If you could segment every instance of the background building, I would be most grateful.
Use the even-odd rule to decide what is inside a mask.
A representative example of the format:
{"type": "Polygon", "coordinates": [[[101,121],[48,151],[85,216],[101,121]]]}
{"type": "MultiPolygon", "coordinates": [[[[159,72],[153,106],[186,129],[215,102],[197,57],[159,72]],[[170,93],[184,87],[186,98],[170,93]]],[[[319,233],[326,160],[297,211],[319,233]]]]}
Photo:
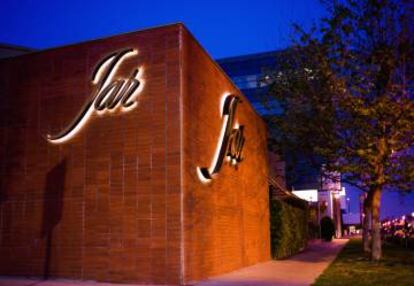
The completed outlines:
{"type": "MultiPolygon", "coordinates": [[[[274,164],[273,169],[277,169],[280,174],[280,166],[284,167],[283,177],[287,188],[291,190],[293,194],[319,208],[318,212],[319,218],[326,216],[333,218],[337,226],[337,237],[341,236],[342,230],[342,214],[347,212],[346,204],[347,205],[345,188],[341,186],[340,180],[334,184],[323,180],[321,169],[313,166],[305,160],[290,160],[289,154],[285,154],[285,161],[278,164],[274,164]]],[[[259,114],[265,119],[269,116],[281,112],[280,106],[275,99],[265,101],[266,95],[269,89],[270,75],[274,73],[284,56],[290,50],[281,50],[220,59],[217,61],[232,80],[243,92],[248,97],[259,114]]],[[[271,161],[275,161],[274,157],[281,161],[280,157],[275,155],[270,155],[271,161]]]]}
{"type": "Polygon", "coordinates": [[[30,48],[13,45],[0,43],[0,59],[5,58],[7,58],[16,56],[28,53],[35,51],[34,50],[30,48]]]}
{"type": "Polygon", "coordinates": [[[271,51],[273,52],[260,53],[226,58],[216,60],[219,64],[241,91],[248,97],[252,104],[260,115],[265,116],[276,112],[280,112],[280,108],[276,100],[265,104],[263,101],[263,97],[268,91],[268,85],[265,80],[266,78],[266,71],[274,70],[278,63],[278,58],[284,54],[280,51],[271,51]]]}
{"type": "MultiPolygon", "coordinates": [[[[216,60],[222,68],[243,93],[247,96],[258,113],[266,120],[267,116],[282,112],[277,100],[273,99],[269,101],[264,100],[265,96],[268,92],[269,88],[269,75],[274,73],[281,59],[283,59],[285,53],[289,53],[289,50],[281,50],[233,57],[216,60]]],[[[285,165],[286,171],[285,175],[287,186],[296,190],[320,189],[320,170],[312,167],[309,163],[304,160],[290,162],[288,158],[285,158],[285,165]]]]}

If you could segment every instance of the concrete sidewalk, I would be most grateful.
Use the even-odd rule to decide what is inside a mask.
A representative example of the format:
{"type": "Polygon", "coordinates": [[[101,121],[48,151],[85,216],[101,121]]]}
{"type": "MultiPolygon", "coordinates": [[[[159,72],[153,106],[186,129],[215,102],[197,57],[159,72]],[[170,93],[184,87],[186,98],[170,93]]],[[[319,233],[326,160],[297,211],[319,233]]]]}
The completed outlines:
{"type": "MultiPolygon", "coordinates": [[[[195,283],[194,285],[201,286],[215,286],[219,285],[226,286],[234,286],[238,285],[247,286],[301,286],[310,285],[324,270],[334,259],[338,253],[346,243],[348,239],[341,239],[328,243],[316,241],[311,242],[305,251],[286,260],[270,261],[241,269],[230,273],[211,278],[207,280],[195,283]]],[[[30,279],[11,277],[0,277],[0,286],[114,286],[118,285],[127,286],[139,286],[136,284],[123,284],[101,283],[93,281],[85,281],[61,279],[52,280],[30,279]]]]}
{"type": "Polygon", "coordinates": [[[335,258],[339,252],[348,241],[347,239],[339,239],[330,243],[317,241],[313,241],[305,251],[301,253],[284,260],[270,261],[245,268],[223,275],[211,278],[207,280],[196,283],[197,286],[214,286],[218,285],[225,286],[233,286],[238,285],[247,286],[307,286],[314,282],[317,277],[322,273],[335,258]]]}

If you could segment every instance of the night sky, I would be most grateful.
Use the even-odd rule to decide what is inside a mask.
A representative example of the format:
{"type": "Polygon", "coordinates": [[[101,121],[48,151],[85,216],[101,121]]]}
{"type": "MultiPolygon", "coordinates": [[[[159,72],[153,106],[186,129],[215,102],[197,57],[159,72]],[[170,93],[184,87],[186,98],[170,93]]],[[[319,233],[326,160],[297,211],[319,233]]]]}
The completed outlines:
{"type": "MultiPolygon", "coordinates": [[[[202,1],[183,1],[175,0],[137,1],[71,0],[67,1],[59,0],[50,1],[44,0],[2,0],[0,12],[0,43],[5,43],[42,49],[74,43],[176,22],[183,22],[207,50],[213,58],[220,58],[284,48],[288,46],[292,37],[291,23],[297,23],[307,28],[327,13],[318,0],[287,0],[247,1],[243,0],[233,1],[218,0],[202,1]]],[[[406,198],[395,193],[384,196],[382,216],[400,215],[414,211],[414,194],[406,198]]],[[[348,188],[348,196],[352,198],[351,211],[358,212],[358,193],[348,188]]]]}
{"type": "Polygon", "coordinates": [[[50,1],[44,0],[2,0],[0,12],[0,42],[21,45],[41,49],[104,37],[111,35],[177,22],[183,22],[213,57],[218,58],[271,50],[286,47],[292,34],[291,23],[296,22],[308,27],[324,13],[324,8],[320,5],[318,0],[291,0],[247,1],[243,0],[233,1],[218,0],[202,1],[159,0],[153,1],[136,1],[72,0],[67,1],[59,0],[50,1]]]}

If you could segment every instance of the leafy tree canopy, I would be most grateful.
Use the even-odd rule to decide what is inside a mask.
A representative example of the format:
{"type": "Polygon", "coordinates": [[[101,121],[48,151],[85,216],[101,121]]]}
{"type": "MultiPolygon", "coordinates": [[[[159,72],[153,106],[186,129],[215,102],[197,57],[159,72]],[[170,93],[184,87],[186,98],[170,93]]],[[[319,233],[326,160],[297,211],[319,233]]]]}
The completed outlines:
{"type": "Polygon", "coordinates": [[[285,155],[294,153],[307,157],[311,162],[325,163],[327,170],[341,172],[345,181],[367,192],[375,188],[408,191],[414,189],[414,24],[414,2],[402,0],[348,0],[334,4],[325,3],[331,15],[323,21],[309,33],[296,26],[299,37],[293,48],[284,53],[279,65],[267,80],[271,79],[271,88],[266,100],[277,99],[281,106],[282,112],[271,117],[271,134],[276,146],[281,146],[285,155]]]}

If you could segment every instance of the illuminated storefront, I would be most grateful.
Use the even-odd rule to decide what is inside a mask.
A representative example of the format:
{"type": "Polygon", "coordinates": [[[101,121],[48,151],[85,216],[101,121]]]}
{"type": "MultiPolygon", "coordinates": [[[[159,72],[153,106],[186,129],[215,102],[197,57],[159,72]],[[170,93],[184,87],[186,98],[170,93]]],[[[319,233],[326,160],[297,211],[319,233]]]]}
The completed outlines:
{"type": "Polygon", "coordinates": [[[1,153],[0,212],[0,275],[15,275],[57,277],[104,281],[167,284],[184,284],[269,259],[269,233],[266,134],[265,124],[246,99],[183,26],[177,24],[29,54],[0,61],[0,149],[1,153]]]}

